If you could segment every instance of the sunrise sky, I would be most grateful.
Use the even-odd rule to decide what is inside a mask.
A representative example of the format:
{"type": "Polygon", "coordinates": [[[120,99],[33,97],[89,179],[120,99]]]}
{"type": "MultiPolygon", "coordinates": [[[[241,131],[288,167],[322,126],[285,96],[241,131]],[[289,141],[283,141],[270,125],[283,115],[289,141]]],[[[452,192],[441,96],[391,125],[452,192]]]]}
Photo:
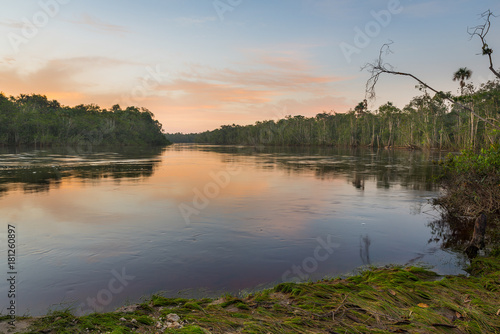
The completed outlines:
{"type": "MultiPolygon", "coordinates": [[[[69,106],[95,103],[106,109],[117,103],[123,107],[134,105],[150,109],[168,132],[197,132],[216,128],[223,124],[251,124],[259,120],[283,118],[286,114],[312,116],[325,111],[345,112],[364,99],[364,87],[368,74],[359,70],[363,64],[376,58],[381,45],[392,39],[394,53],[387,58],[398,70],[412,72],[441,90],[456,92],[459,85],[451,80],[454,71],[465,66],[473,71],[472,82],[479,84],[493,78],[488,72],[487,59],[478,55],[481,43],[476,39],[469,40],[466,28],[483,23],[479,15],[488,9],[500,15],[500,2],[496,0],[445,0],[441,1],[381,0],[366,1],[354,0],[134,0],[60,0],[22,1],[0,0],[0,92],[16,96],[22,93],[40,93],[69,106]]],[[[389,100],[401,108],[418,92],[413,81],[403,78],[385,76],[379,83],[377,100],[371,103],[371,110],[389,100]]],[[[500,53],[500,17],[493,20],[488,42],[495,51],[494,56],[500,53]]],[[[500,55],[496,65],[500,67],[500,55]]]]}

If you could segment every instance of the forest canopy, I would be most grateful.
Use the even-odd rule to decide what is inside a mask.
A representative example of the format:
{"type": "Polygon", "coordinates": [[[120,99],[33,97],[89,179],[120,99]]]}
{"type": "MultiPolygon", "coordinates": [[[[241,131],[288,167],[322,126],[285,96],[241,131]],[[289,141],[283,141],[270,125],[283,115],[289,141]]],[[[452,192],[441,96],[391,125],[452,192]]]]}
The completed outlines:
{"type": "MultiPolygon", "coordinates": [[[[245,126],[235,125],[225,125],[216,130],[199,133],[194,140],[200,143],[254,145],[316,145],[337,146],[396,147],[454,149],[487,147],[500,142],[500,131],[495,127],[481,120],[459,106],[450,104],[441,94],[430,94],[425,87],[417,86],[422,94],[413,98],[402,110],[389,102],[373,110],[369,110],[365,100],[346,113],[324,112],[318,114],[314,117],[288,116],[277,121],[269,120],[245,126]]],[[[483,84],[477,88],[472,84],[460,84],[460,94],[456,98],[483,118],[487,119],[495,124],[500,124],[500,81],[496,79],[483,84]]]]}
{"type": "Polygon", "coordinates": [[[86,105],[82,104],[74,107],[62,106],[57,100],[50,100],[44,95],[21,95],[17,97],[8,97],[0,92],[0,145],[8,146],[31,145],[37,147],[71,145],[94,145],[98,146],[115,145],[165,145],[169,143],[162,131],[162,126],[154,117],[153,113],[145,108],[129,107],[121,109],[119,105],[114,105],[110,110],[102,109],[94,104],[86,105]]]}

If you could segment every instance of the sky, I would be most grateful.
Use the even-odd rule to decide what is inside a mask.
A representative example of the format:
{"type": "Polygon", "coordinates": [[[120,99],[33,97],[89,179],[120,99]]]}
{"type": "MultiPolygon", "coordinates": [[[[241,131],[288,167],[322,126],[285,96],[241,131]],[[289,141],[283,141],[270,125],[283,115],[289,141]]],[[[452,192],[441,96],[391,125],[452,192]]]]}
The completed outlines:
{"type": "MultiPolygon", "coordinates": [[[[487,58],[480,56],[481,44],[477,38],[470,39],[466,29],[483,23],[480,14],[489,9],[500,15],[500,2],[496,0],[369,0],[145,0],[141,1],[123,0],[0,0],[0,91],[7,95],[42,94],[67,106],[92,103],[107,109],[114,105],[144,107],[153,112],[166,132],[198,132],[215,129],[224,124],[253,124],[257,121],[281,119],[288,115],[302,115],[310,117],[323,112],[347,112],[365,98],[365,84],[370,75],[360,69],[363,65],[376,59],[382,44],[392,41],[392,52],[385,60],[400,71],[413,73],[437,89],[457,93],[459,83],[451,81],[453,74],[459,67],[466,67],[474,71],[471,80],[476,86],[494,78],[489,72],[487,58]]],[[[401,108],[420,93],[410,78],[383,76],[377,85],[377,99],[368,104],[372,110],[389,101],[401,108]]],[[[493,50],[500,50],[500,17],[493,19],[487,42],[493,50]]],[[[500,57],[493,53],[496,66],[500,68],[500,57]]]]}

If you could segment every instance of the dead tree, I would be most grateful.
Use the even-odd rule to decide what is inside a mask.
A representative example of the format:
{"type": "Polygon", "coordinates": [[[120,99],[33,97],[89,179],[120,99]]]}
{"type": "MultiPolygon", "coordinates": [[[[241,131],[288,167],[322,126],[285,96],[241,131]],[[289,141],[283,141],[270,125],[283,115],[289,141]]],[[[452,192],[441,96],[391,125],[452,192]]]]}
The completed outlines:
{"type": "Polygon", "coordinates": [[[477,218],[475,222],[473,236],[469,244],[465,250],[465,252],[470,260],[476,257],[479,250],[485,248],[485,240],[484,242],[485,237],[487,220],[486,215],[483,213],[477,218]]]}
{"type": "Polygon", "coordinates": [[[489,47],[486,41],[486,37],[490,29],[491,25],[490,18],[492,17],[496,17],[489,9],[481,14],[481,17],[484,18],[485,22],[484,24],[469,28],[467,29],[471,39],[476,36],[481,40],[482,44],[482,55],[488,56],[489,62],[489,68],[491,72],[495,74],[497,78],[500,78],[500,74],[494,67],[492,57],[493,50],[489,47]]]}
{"type": "Polygon", "coordinates": [[[375,87],[381,75],[385,73],[390,74],[410,77],[417,81],[421,85],[434,92],[439,96],[455,105],[460,107],[468,111],[481,120],[499,130],[500,130],[500,126],[497,125],[474,112],[471,108],[458,101],[450,94],[439,91],[429,85],[414,75],[410,73],[395,71],[393,66],[384,62],[384,55],[391,53],[390,46],[393,42],[391,41],[388,43],[383,44],[380,50],[378,59],[371,63],[365,64],[361,69],[370,72],[370,77],[367,81],[366,86],[366,97],[371,100],[375,99],[376,95],[375,87]]]}

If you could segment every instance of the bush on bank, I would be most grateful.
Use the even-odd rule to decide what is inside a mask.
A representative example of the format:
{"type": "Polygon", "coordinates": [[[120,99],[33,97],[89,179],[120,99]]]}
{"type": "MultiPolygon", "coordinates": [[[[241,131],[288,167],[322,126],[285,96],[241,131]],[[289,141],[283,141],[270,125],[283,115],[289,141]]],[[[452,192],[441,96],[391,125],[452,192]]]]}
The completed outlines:
{"type": "Polygon", "coordinates": [[[487,214],[490,221],[493,220],[497,221],[500,213],[500,145],[494,145],[487,149],[483,149],[477,153],[471,150],[464,150],[458,155],[450,155],[441,163],[443,167],[443,174],[439,177],[443,190],[443,195],[434,202],[445,209],[448,214],[455,217],[467,217],[474,218],[483,213],[487,214]]]}

